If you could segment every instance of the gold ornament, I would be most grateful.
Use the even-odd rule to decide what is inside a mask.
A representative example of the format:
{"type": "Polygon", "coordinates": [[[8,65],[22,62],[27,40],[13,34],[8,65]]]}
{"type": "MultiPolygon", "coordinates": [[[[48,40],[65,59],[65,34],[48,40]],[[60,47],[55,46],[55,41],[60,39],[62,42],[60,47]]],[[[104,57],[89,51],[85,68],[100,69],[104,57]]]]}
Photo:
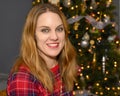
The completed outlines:
{"type": "Polygon", "coordinates": [[[94,47],[95,41],[94,40],[90,40],[90,47],[89,52],[92,53],[93,53],[93,50],[92,50],[94,47]]]}
{"type": "Polygon", "coordinates": [[[82,1],[84,2],[81,4],[81,14],[84,14],[87,8],[86,3],[86,1],[82,1]]]}
{"type": "Polygon", "coordinates": [[[53,4],[58,5],[58,3],[61,1],[59,0],[49,0],[49,2],[53,4]]]}
{"type": "Polygon", "coordinates": [[[113,0],[107,0],[106,3],[106,7],[109,7],[111,5],[112,1],[113,0]]]}
{"type": "Polygon", "coordinates": [[[37,0],[38,4],[40,1],[41,0],[37,0]]]}
{"type": "Polygon", "coordinates": [[[92,65],[94,70],[95,67],[96,65],[96,53],[94,53],[93,56],[92,64],[94,65],[92,65]]]}
{"type": "Polygon", "coordinates": [[[78,28],[80,24],[79,22],[75,22],[74,26],[74,30],[78,30],[78,28]]]}
{"type": "Polygon", "coordinates": [[[43,0],[34,0],[32,3],[33,6],[41,2],[43,3],[43,0]]]}
{"type": "Polygon", "coordinates": [[[77,33],[76,35],[76,39],[78,39],[79,35],[77,33]]]}
{"type": "Polygon", "coordinates": [[[93,44],[94,46],[95,41],[94,40],[90,40],[91,47],[93,44]]]}

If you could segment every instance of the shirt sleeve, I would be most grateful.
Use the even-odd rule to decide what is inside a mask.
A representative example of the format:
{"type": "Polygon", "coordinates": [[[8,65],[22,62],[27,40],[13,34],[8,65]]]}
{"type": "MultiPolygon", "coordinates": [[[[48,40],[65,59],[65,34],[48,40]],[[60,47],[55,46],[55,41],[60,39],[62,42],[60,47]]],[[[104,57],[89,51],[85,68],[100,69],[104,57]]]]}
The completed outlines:
{"type": "Polygon", "coordinates": [[[9,77],[8,81],[7,92],[8,96],[39,96],[38,93],[39,95],[39,91],[37,87],[37,86],[36,82],[37,84],[35,77],[32,75],[28,73],[22,72],[18,72],[13,74],[9,77]]]}

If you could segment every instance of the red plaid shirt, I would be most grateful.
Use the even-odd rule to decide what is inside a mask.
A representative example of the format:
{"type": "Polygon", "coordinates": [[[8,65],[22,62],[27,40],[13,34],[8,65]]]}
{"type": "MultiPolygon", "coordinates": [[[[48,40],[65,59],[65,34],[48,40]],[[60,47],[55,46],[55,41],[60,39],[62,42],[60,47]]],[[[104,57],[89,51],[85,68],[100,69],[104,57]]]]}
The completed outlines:
{"type": "MultiPolygon", "coordinates": [[[[60,87],[61,85],[60,74],[59,67],[58,65],[56,66],[55,67],[51,69],[54,74],[56,82],[55,83],[54,87],[54,91],[51,95],[47,90],[48,89],[45,89],[41,82],[40,82],[32,75],[27,67],[23,66],[21,66],[18,72],[14,73],[9,76],[8,81],[7,92],[8,96],[60,96],[61,92],[60,89],[61,91],[60,87]]],[[[62,88],[62,96],[72,96],[72,94],[71,94],[72,92],[69,92],[65,91],[64,85],[62,88]]]]}

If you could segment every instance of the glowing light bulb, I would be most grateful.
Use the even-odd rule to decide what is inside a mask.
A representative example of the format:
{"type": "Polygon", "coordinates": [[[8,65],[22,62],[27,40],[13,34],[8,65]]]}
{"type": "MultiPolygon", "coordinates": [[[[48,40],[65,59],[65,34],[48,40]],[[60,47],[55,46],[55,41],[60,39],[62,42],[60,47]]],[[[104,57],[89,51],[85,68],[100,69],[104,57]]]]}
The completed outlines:
{"type": "Polygon", "coordinates": [[[96,86],[99,86],[99,83],[96,83],[96,86]]]}
{"type": "Polygon", "coordinates": [[[86,75],[86,78],[89,79],[89,75],[86,75]]]}

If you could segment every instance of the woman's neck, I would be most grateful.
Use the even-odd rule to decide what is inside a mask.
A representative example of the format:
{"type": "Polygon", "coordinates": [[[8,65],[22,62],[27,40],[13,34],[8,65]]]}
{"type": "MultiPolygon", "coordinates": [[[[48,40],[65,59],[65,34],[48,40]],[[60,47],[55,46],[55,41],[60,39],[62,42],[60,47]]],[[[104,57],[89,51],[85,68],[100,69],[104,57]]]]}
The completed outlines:
{"type": "Polygon", "coordinates": [[[40,52],[39,55],[41,55],[41,56],[45,61],[47,65],[47,67],[51,69],[52,68],[58,64],[57,58],[55,57],[51,57],[47,56],[40,52]]]}
{"type": "Polygon", "coordinates": [[[52,68],[58,64],[58,60],[57,62],[56,58],[46,58],[45,61],[49,69],[50,68],[51,69],[52,68]]]}
{"type": "Polygon", "coordinates": [[[49,69],[50,67],[50,69],[57,65],[58,63],[55,59],[55,61],[50,60],[52,61],[48,61],[46,62],[48,67],[49,69]]]}

